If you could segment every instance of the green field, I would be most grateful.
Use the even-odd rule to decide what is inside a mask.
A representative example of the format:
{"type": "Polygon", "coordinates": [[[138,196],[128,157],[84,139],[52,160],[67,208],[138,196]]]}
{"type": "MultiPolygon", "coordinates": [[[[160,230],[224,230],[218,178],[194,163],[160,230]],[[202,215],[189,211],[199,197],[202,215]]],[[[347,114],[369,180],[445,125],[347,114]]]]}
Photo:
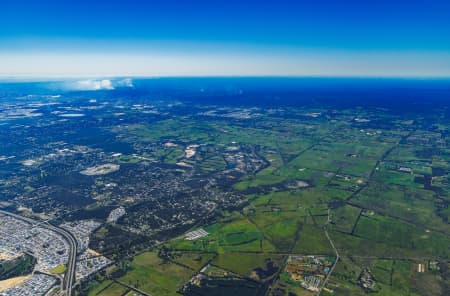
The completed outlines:
{"type": "Polygon", "coordinates": [[[211,263],[215,265],[224,269],[243,276],[256,278],[252,274],[255,268],[261,268],[265,269],[265,261],[270,260],[276,264],[274,265],[280,266],[282,256],[276,255],[248,253],[226,252],[218,255],[211,263]]]}
{"type": "MultiPolygon", "coordinates": [[[[323,295],[367,295],[358,280],[361,273],[368,268],[375,278],[373,295],[440,295],[449,279],[441,279],[437,271],[416,272],[418,262],[450,259],[450,210],[448,194],[450,190],[450,149],[445,148],[450,139],[447,134],[427,126],[427,120],[408,121],[387,112],[354,108],[328,113],[322,110],[306,109],[291,110],[291,117],[285,118],[274,113],[260,114],[251,121],[214,119],[204,121],[197,119],[164,119],[150,125],[129,125],[124,137],[134,141],[156,144],[148,156],[172,164],[182,160],[193,167],[196,174],[203,176],[218,174],[230,168],[229,163],[232,151],[252,151],[266,163],[259,170],[238,176],[227,176],[231,191],[246,198],[241,207],[230,211],[221,209],[216,217],[201,225],[210,235],[190,242],[181,235],[162,244],[171,254],[170,262],[164,262],[156,256],[156,251],[139,255],[130,263],[131,268],[121,280],[134,284],[139,280],[139,286],[145,290],[158,295],[172,295],[195,273],[208,264],[212,264],[206,272],[229,273],[259,281],[254,271],[265,266],[268,257],[280,268],[288,254],[321,255],[335,256],[335,252],[325,234],[326,228],[341,257],[323,295]],[[191,144],[199,144],[196,155],[188,160],[184,158],[184,148],[191,144]],[[162,147],[167,140],[177,143],[177,147],[162,147]],[[314,111],[327,115],[316,117],[304,116],[314,111]],[[355,122],[354,118],[372,118],[368,121],[355,122]],[[150,279],[143,281],[146,274],[150,279]]],[[[272,282],[269,295],[289,295],[313,295],[297,284],[291,282],[282,274],[272,282]]],[[[134,162],[132,158],[120,157],[123,162],[134,162]]],[[[440,122],[441,131],[448,123],[440,122]]]]}
{"type": "Polygon", "coordinates": [[[359,221],[355,231],[355,235],[376,242],[384,244],[388,246],[414,251],[418,254],[425,256],[430,256],[444,258],[450,258],[450,251],[447,249],[450,244],[450,238],[444,235],[425,229],[416,227],[416,226],[400,222],[398,220],[376,215],[365,216],[364,214],[359,221]]]}
{"type": "Polygon", "coordinates": [[[116,283],[113,283],[107,287],[100,292],[100,293],[94,295],[103,296],[121,296],[125,294],[126,292],[130,290],[130,289],[120,284],[116,283]]]}
{"type": "Polygon", "coordinates": [[[61,264],[57,266],[50,271],[53,274],[62,274],[67,270],[66,265],[62,264],[61,264]]]}
{"type": "Polygon", "coordinates": [[[353,206],[345,205],[345,206],[334,209],[331,212],[333,224],[333,229],[339,231],[345,232],[347,233],[351,233],[353,229],[362,210],[353,206]]]}
{"type": "Polygon", "coordinates": [[[216,253],[201,253],[195,252],[191,253],[187,252],[175,252],[171,253],[173,261],[177,263],[179,263],[190,268],[194,270],[199,270],[205,265],[212,260],[217,256],[216,253]]]}
{"type": "Polygon", "coordinates": [[[164,261],[158,257],[157,253],[151,252],[145,252],[133,258],[133,260],[129,263],[130,269],[124,276],[119,278],[119,281],[129,285],[135,286],[142,290],[155,295],[168,296],[177,295],[177,291],[192,275],[192,271],[181,266],[164,261]]]}
{"type": "Polygon", "coordinates": [[[265,238],[263,233],[252,223],[247,219],[238,218],[237,219],[225,224],[221,223],[215,224],[205,227],[205,229],[210,235],[193,241],[189,241],[182,238],[177,239],[167,245],[170,248],[178,250],[205,251],[214,252],[222,252],[227,250],[232,251],[232,250],[251,251],[273,250],[273,247],[269,241],[265,238]]]}

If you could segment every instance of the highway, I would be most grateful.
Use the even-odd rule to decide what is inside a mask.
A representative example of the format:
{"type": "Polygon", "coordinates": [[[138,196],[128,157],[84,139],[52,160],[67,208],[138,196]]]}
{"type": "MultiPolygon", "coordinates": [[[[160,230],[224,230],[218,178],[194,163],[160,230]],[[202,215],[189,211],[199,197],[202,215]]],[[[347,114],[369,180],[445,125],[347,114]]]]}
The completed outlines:
{"type": "MultiPolygon", "coordinates": [[[[75,281],[75,274],[77,251],[77,243],[75,237],[69,232],[64,229],[58,227],[48,223],[40,223],[39,226],[53,231],[59,234],[68,242],[69,246],[69,258],[67,264],[67,268],[64,276],[63,285],[63,290],[65,291],[65,295],[71,296],[73,292],[73,285],[75,281]]],[[[11,216],[29,223],[35,225],[39,223],[35,220],[11,213],[6,211],[0,210],[0,213],[11,216]]]]}

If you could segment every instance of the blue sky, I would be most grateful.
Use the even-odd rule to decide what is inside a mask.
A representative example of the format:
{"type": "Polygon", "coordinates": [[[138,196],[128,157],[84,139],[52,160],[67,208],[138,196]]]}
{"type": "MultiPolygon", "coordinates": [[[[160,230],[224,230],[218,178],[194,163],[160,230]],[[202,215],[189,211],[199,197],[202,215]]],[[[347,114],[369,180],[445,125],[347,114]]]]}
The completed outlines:
{"type": "Polygon", "coordinates": [[[391,76],[450,77],[450,1],[393,0],[365,1],[322,1],[282,1],[226,0],[156,1],[130,0],[126,1],[46,0],[35,1],[3,0],[0,5],[0,76],[6,77],[112,76],[174,76],[245,75],[328,76],[391,76]]]}

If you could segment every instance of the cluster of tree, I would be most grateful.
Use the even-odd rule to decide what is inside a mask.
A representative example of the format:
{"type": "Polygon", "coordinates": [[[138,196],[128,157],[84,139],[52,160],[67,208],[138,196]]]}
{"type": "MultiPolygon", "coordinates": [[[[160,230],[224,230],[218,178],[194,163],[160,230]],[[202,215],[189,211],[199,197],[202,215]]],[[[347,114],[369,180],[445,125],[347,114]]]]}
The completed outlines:
{"type": "Polygon", "coordinates": [[[26,254],[22,254],[24,255],[18,257],[11,260],[4,260],[0,261],[0,280],[2,280],[14,277],[25,275],[31,273],[33,269],[36,262],[36,259],[30,255],[26,254]]]}

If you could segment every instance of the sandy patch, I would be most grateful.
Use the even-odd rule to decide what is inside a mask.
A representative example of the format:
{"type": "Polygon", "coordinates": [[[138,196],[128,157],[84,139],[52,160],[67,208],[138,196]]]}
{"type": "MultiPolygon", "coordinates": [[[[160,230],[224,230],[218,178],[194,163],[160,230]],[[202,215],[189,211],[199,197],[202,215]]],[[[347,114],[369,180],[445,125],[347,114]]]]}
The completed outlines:
{"type": "Polygon", "coordinates": [[[96,256],[101,256],[101,254],[96,251],[92,249],[88,248],[87,251],[88,253],[93,255],[96,256]]]}
{"type": "Polygon", "coordinates": [[[103,164],[105,165],[101,165],[93,167],[88,168],[80,172],[81,174],[91,176],[99,175],[103,175],[118,171],[120,169],[120,165],[112,164],[103,164]]]}
{"type": "Polygon", "coordinates": [[[20,255],[16,254],[18,255],[13,255],[5,252],[1,252],[0,255],[0,260],[8,260],[6,261],[12,260],[18,257],[20,255]]]}
{"type": "Polygon", "coordinates": [[[27,279],[31,277],[31,275],[26,275],[28,276],[21,276],[8,279],[0,281],[0,292],[18,285],[27,279]]]}
{"type": "Polygon", "coordinates": [[[163,145],[166,147],[177,147],[178,145],[174,143],[169,141],[170,142],[167,142],[163,145]]]}
{"type": "Polygon", "coordinates": [[[186,158],[190,158],[193,157],[196,153],[196,148],[200,146],[198,145],[190,145],[188,146],[187,146],[185,150],[185,154],[186,158]]]}

